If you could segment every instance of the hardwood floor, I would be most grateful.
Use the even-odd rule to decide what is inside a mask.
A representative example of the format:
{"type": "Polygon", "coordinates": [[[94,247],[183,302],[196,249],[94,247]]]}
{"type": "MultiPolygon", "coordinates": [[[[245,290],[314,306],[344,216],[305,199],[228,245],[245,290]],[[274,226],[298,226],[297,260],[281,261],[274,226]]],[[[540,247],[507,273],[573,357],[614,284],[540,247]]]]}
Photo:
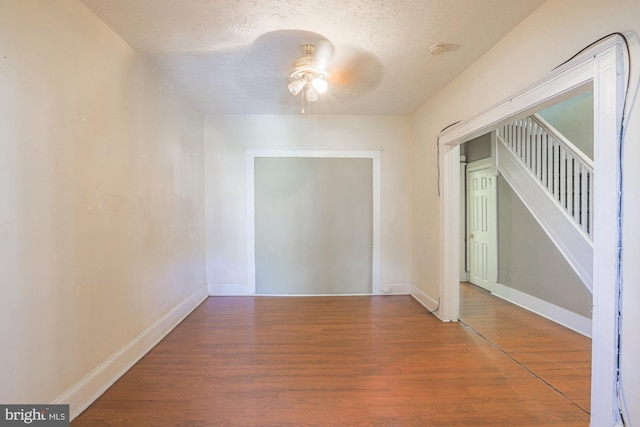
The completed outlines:
{"type": "MultiPolygon", "coordinates": [[[[588,426],[589,415],[567,398],[578,385],[573,385],[561,394],[522,366],[531,359],[551,372],[554,368],[536,358],[521,331],[513,329],[515,319],[489,320],[465,310],[465,323],[441,323],[410,296],[356,297],[210,297],[90,407],[72,422],[72,426],[113,425],[151,426],[199,426],[222,425],[275,426],[329,425],[404,426],[588,426]],[[493,333],[500,346],[514,343],[516,350],[500,349],[487,340],[493,333]],[[499,332],[499,325],[506,326],[505,332],[499,332]]],[[[559,356],[562,352],[553,338],[543,339],[536,331],[533,346],[542,352],[550,344],[559,356]]],[[[579,372],[563,360],[560,366],[568,374],[579,372]]],[[[463,289],[464,302],[474,301],[475,296],[463,289]]],[[[544,330],[554,336],[557,329],[546,325],[544,330]]],[[[493,297],[479,293],[478,298],[493,297]]]]}
{"type": "Polygon", "coordinates": [[[591,348],[592,343],[590,339],[520,308],[492,295],[483,289],[468,283],[461,283],[461,321],[493,343],[509,357],[533,373],[586,412],[590,410],[591,348]]]}

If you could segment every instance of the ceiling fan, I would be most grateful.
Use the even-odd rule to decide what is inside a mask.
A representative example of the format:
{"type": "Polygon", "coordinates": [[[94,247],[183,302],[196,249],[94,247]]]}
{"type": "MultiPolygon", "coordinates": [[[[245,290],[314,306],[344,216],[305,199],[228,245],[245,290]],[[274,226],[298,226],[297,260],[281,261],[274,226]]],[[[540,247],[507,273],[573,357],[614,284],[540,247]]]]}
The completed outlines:
{"type": "Polygon", "coordinates": [[[320,34],[302,30],[278,30],[263,34],[252,43],[240,60],[233,77],[244,92],[264,103],[278,103],[291,112],[296,99],[308,110],[312,102],[318,104],[315,111],[338,112],[342,105],[342,101],[350,100],[365,95],[375,88],[382,80],[383,70],[380,60],[366,49],[343,43],[336,46],[328,39],[320,34]]]}
{"type": "Polygon", "coordinates": [[[288,88],[291,94],[296,96],[302,92],[303,101],[313,102],[317,101],[319,94],[323,94],[328,90],[329,82],[331,75],[325,68],[326,62],[315,55],[316,47],[314,44],[308,43],[300,45],[303,55],[294,61],[293,66],[289,74],[289,81],[288,88]]]}

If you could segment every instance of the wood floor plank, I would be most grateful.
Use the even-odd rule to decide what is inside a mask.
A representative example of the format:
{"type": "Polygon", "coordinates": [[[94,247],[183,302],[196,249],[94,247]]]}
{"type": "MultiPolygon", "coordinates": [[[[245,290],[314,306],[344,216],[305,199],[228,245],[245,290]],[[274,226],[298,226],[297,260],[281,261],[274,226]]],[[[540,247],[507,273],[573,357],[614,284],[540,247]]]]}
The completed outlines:
{"type": "MultiPolygon", "coordinates": [[[[207,300],[73,422],[72,426],[113,425],[205,426],[214,425],[287,426],[315,425],[419,426],[588,426],[588,415],[521,365],[518,361],[462,323],[442,323],[409,296],[350,297],[212,297],[207,300]]],[[[517,331],[515,337],[501,336],[502,340],[516,342],[518,352],[538,357],[520,340],[522,333],[517,331]]],[[[548,361],[540,361],[540,367],[553,372],[555,365],[548,361]]],[[[570,377],[561,380],[573,384],[570,377]]]]}
{"type": "Polygon", "coordinates": [[[556,388],[584,410],[589,410],[590,404],[591,357],[591,339],[558,325],[553,322],[514,305],[508,303],[469,283],[461,283],[461,320],[492,342],[512,358],[525,366],[552,386],[556,388]]]}

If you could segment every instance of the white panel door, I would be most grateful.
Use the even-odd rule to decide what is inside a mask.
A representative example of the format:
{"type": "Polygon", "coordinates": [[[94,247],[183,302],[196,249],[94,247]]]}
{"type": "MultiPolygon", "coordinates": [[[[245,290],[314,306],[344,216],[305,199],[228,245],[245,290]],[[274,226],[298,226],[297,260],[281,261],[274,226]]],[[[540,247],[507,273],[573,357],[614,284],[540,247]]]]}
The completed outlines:
{"type": "Polygon", "coordinates": [[[497,279],[497,253],[496,194],[496,179],[490,168],[472,171],[467,174],[468,190],[468,209],[467,244],[469,248],[470,268],[469,276],[472,283],[487,289],[491,290],[491,285],[495,284],[497,279]]]}

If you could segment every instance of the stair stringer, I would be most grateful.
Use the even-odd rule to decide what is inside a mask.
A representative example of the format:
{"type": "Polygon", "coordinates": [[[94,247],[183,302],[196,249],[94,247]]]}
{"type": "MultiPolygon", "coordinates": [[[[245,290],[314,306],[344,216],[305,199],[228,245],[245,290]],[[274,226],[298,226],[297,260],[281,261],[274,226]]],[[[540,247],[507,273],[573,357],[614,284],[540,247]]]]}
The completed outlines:
{"type": "Polygon", "coordinates": [[[569,216],[538,181],[534,175],[528,170],[503,142],[501,138],[497,138],[497,166],[498,170],[557,248],[590,292],[593,293],[593,244],[589,239],[575,224],[569,216]]]}

